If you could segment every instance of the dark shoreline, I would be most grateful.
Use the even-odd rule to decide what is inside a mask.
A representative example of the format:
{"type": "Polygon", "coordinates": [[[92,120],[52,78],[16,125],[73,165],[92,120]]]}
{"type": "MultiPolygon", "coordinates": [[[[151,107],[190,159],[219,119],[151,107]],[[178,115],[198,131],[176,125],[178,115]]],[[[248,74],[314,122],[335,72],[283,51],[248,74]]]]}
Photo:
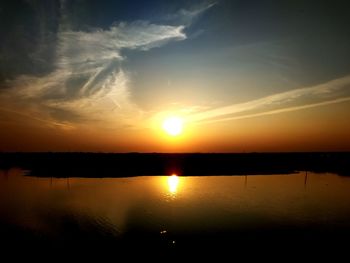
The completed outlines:
{"type": "Polygon", "coordinates": [[[166,175],[175,174],[183,176],[216,175],[246,175],[269,174],[288,174],[300,171],[323,172],[335,173],[339,175],[350,176],[350,152],[306,152],[279,153],[168,153],[76,153],[0,153],[0,169],[8,169],[13,167],[17,167],[29,171],[28,175],[42,177],[124,177],[148,175],[166,175]]]}

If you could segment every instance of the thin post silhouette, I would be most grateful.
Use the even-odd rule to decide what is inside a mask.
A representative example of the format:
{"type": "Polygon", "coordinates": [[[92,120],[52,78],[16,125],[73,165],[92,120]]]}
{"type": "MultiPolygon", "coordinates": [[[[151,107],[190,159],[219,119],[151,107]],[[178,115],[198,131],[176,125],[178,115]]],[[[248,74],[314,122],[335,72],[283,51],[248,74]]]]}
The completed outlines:
{"type": "Polygon", "coordinates": [[[305,173],[304,180],[304,188],[306,188],[308,176],[307,170],[305,173]]]}

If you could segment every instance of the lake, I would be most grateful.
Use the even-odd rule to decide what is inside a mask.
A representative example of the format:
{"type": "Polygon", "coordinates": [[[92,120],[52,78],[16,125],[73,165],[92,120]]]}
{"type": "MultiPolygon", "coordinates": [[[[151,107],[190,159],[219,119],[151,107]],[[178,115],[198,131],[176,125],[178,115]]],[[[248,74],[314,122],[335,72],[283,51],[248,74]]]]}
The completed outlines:
{"type": "Polygon", "coordinates": [[[147,176],[116,178],[60,178],[27,176],[25,171],[18,169],[0,170],[0,238],[6,249],[18,249],[38,247],[56,251],[83,251],[86,256],[93,250],[121,254],[127,251],[145,249],[148,255],[217,254],[223,255],[232,253],[232,249],[236,250],[236,255],[249,257],[249,251],[264,251],[271,246],[292,254],[316,251],[318,256],[324,247],[333,252],[346,244],[350,234],[350,178],[328,173],[301,172],[293,174],[270,175],[228,176],[147,176]]]}

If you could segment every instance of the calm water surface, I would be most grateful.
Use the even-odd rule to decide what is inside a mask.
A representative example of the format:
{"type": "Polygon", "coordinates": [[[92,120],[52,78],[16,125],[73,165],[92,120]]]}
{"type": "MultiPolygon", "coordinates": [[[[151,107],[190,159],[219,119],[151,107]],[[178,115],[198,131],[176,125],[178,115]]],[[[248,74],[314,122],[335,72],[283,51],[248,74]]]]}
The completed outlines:
{"type": "Polygon", "coordinates": [[[16,169],[0,172],[0,230],[4,239],[17,233],[14,239],[23,237],[22,233],[34,233],[45,240],[65,240],[74,239],[74,233],[79,236],[89,236],[92,232],[94,238],[109,237],[115,239],[131,236],[144,241],[149,240],[169,246],[180,245],[190,238],[201,236],[200,241],[206,238],[213,240],[224,235],[229,237],[250,236],[245,233],[254,233],[253,238],[264,229],[280,231],[295,229],[309,233],[305,230],[311,229],[310,237],[335,231],[342,233],[350,228],[350,178],[331,174],[298,173],[289,175],[221,176],[186,177],[168,176],[153,176],[122,178],[41,178],[26,176],[23,171],[16,169]]]}

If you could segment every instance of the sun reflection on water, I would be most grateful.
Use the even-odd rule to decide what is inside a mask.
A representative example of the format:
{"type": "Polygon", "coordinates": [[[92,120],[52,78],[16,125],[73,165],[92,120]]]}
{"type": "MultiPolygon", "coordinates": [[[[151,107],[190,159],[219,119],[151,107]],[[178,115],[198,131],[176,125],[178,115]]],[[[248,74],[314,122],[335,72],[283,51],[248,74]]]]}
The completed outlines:
{"type": "Polygon", "coordinates": [[[170,175],[172,176],[168,176],[167,181],[168,185],[168,189],[170,193],[170,194],[175,195],[178,189],[179,181],[179,177],[175,174],[170,175]]]}

